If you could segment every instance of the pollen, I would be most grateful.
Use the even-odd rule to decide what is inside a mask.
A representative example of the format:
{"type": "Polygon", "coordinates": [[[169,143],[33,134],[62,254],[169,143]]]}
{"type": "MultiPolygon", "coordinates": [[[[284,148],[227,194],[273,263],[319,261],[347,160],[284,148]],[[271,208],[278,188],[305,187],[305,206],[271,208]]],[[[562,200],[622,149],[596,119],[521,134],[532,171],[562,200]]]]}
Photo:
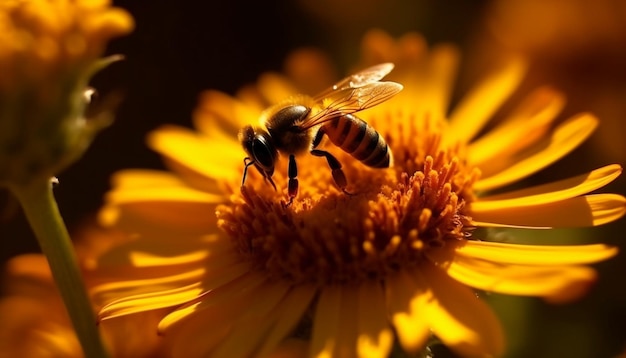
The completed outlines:
{"type": "Polygon", "coordinates": [[[274,280],[285,280],[290,283],[337,284],[383,279],[397,270],[419,264],[431,248],[444,246],[451,241],[466,240],[471,234],[470,220],[464,209],[472,199],[472,184],[477,180],[479,172],[465,165],[460,147],[441,148],[441,132],[431,119],[413,120],[394,114],[395,119],[392,123],[386,115],[368,120],[388,142],[395,158],[394,166],[387,169],[371,169],[331,145],[325,147],[340,160],[349,183],[346,194],[334,187],[331,172],[323,159],[308,154],[297,158],[300,191],[291,205],[287,205],[287,170],[284,158],[280,160],[273,178],[280,190],[275,191],[258,173],[250,173],[245,186],[240,188],[234,184],[230,203],[217,207],[218,226],[230,236],[242,257],[253,263],[256,269],[265,271],[274,280]]]}

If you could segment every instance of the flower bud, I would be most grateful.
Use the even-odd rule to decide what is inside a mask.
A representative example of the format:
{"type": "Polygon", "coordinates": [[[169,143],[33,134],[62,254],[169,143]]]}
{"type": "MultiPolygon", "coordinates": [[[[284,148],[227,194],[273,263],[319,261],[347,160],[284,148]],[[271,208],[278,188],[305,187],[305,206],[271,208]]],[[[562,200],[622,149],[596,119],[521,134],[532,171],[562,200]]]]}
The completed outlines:
{"type": "Polygon", "coordinates": [[[28,1],[3,1],[0,6],[0,185],[26,185],[34,178],[53,176],[81,155],[102,123],[85,119],[84,112],[89,100],[87,85],[93,74],[120,57],[100,58],[108,41],[115,37],[129,33],[134,26],[132,17],[124,10],[112,7],[107,0],[32,0],[28,1]]]}

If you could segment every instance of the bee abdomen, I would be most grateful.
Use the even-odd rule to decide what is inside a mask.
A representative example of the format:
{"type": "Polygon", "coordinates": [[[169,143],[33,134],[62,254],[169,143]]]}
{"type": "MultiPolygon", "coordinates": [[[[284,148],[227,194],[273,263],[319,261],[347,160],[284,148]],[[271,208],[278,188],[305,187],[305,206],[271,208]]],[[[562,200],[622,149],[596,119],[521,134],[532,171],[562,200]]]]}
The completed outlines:
{"type": "Polygon", "coordinates": [[[388,168],[392,162],[390,149],[382,136],[371,126],[364,121],[352,115],[344,115],[333,119],[324,125],[323,129],[331,142],[366,165],[375,168],[388,168]]]}

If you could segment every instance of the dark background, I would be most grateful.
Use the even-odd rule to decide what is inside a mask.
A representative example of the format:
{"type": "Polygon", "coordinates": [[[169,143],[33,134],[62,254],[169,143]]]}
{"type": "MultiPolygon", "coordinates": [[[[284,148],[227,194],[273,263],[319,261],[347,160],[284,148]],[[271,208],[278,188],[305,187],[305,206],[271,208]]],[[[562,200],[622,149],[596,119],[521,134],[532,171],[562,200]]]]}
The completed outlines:
{"type": "MultiPolygon", "coordinates": [[[[485,24],[493,8],[493,1],[412,1],[408,0],[378,1],[232,1],[190,2],[125,0],[114,2],[135,16],[136,30],[130,35],[113,41],[108,48],[109,54],[122,53],[127,60],[113,65],[96,76],[91,83],[102,94],[121,89],[126,96],[119,109],[116,122],[100,134],[81,160],[59,175],[60,185],[54,190],[60,209],[71,230],[96,212],[108,187],[109,176],[118,169],[136,167],[162,167],[158,156],[145,148],[144,137],[148,131],[164,123],[176,123],[189,126],[198,95],[202,91],[210,88],[232,93],[267,70],[280,70],[284,59],[290,51],[303,46],[314,46],[326,51],[342,71],[358,61],[361,37],[366,30],[376,26],[396,36],[409,31],[420,31],[431,44],[444,41],[457,43],[466,55],[454,99],[461,96],[477,73],[487,69],[475,64],[495,51],[507,49],[492,37],[485,24]]],[[[491,295],[487,297],[503,320],[510,342],[509,357],[611,357],[623,350],[626,342],[626,294],[621,276],[626,270],[626,261],[621,253],[617,258],[599,265],[600,279],[592,293],[577,303],[563,306],[549,306],[536,299],[491,295]]],[[[529,179],[528,183],[543,182],[581,173],[609,163],[624,163],[626,79],[622,64],[626,57],[612,42],[599,38],[593,45],[560,53],[542,52],[540,47],[523,47],[536,60],[523,87],[528,88],[547,81],[563,89],[571,98],[565,115],[592,109],[602,120],[602,126],[588,142],[565,159],[529,179]]],[[[2,261],[21,253],[38,251],[37,244],[17,205],[6,192],[0,192],[0,205],[3,220],[0,224],[0,257],[2,261]]],[[[511,235],[536,243],[602,242],[624,247],[624,220],[601,227],[574,231],[558,230],[547,232],[512,231],[511,235]]],[[[625,193],[626,182],[623,177],[602,191],[625,193]]]]}

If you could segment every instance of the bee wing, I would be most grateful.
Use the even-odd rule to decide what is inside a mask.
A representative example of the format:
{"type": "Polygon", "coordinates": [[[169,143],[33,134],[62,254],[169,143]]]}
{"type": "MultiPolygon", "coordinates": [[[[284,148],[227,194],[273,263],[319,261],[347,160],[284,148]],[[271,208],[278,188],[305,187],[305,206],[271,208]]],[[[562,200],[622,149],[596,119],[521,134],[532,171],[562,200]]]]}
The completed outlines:
{"type": "Polygon", "coordinates": [[[354,113],[377,105],[387,100],[402,90],[403,86],[394,82],[373,82],[357,88],[350,87],[334,91],[328,96],[321,101],[322,109],[307,118],[300,126],[304,129],[308,129],[330,120],[338,116],[354,113]]]}
{"type": "Polygon", "coordinates": [[[394,67],[394,63],[382,63],[365,69],[342,79],[327,89],[317,95],[314,99],[316,102],[320,102],[332,95],[333,92],[364,87],[365,86],[377,82],[389,73],[394,67]]]}

